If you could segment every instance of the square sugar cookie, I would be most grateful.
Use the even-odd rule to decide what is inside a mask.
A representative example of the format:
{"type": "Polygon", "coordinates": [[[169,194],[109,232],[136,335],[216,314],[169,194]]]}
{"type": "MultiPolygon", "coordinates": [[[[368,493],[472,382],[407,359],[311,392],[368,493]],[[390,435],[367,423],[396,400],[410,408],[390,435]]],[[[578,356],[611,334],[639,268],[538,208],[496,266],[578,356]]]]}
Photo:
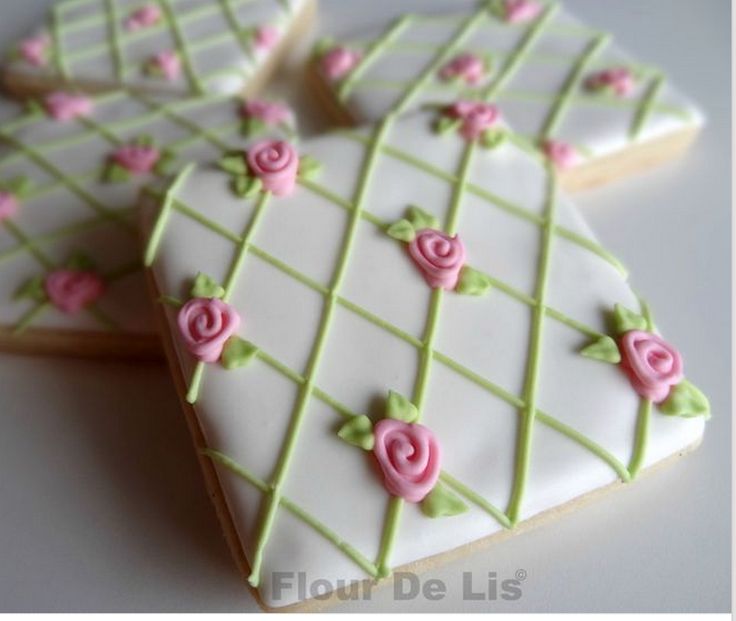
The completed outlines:
{"type": "Polygon", "coordinates": [[[144,183],[176,173],[186,162],[215,160],[232,148],[243,147],[264,136],[294,136],[294,117],[284,105],[225,96],[192,97],[166,101],[122,90],[94,97],[59,92],[34,105],[34,110],[0,124],[0,350],[73,355],[159,357],[161,352],[141,268],[142,251],[138,229],[137,194],[144,183]]]}
{"type": "Polygon", "coordinates": [[[3,70],[3,80],[7,89],[21,96],[57,89],[73,87],[93,91],[127,88],[149,93],[163,93],[180,95],[233,94],[252,96],[260,90],[294,42],[310,28],[316,9],[316,0],[216,0],[205,2],[197,0],[62,0],[51,7],[47,23],[16,44],[3,70]]]}
{"type": "Polygon", "coordinates": [[[512,534],[598,491],[634,480],[644,470],[698,445],[709,413],[707,398],[685,377],[680,353],[657,334],[650,310],[628,286],[624,267],[596,241],[576,210],[560,192],[552,166],[501,125],[502,140],[465,139],[457,130],[440,137],[432,131],[436,115],[423,111],[309,140],[298,147],[282,141],[258,145],[241,154],[241,165],[187,167],[167,189],[151,189],[142,196],[151,292],[158,305],[167,353],[208,484],[234,556],[266,609],[304,609],[366,580],[386,582],[398,568],[417,570],[490,539],[512,534]],[[283,572],[302,572],[307,583],[321,588],[300,590],[283,572]],[[231,194],[232,181],[250,188],[245,201],[231,194]]]}
{"type": "Polygon", "coordinates": [[[515,131],[541,150],[560,168],[563,185],[569,192],[592,187],[639,172],[679,155],[691,144],[705,120],[697,106],[674,87],[660,69],[636,59],[621,49],[609,34],[579,21],[554,0],[483,0],[473,12],[443,15],[406,14],[382,32],[368,32],[358,38],[339,42],[326,40],[317,45],[311,80],[336,119],[349,124],[378,120],[390,113],[401,113],[426,106],[453,109],[453,115],[481,117],[492,113],[468,102],[490,103],[515,131]]]}

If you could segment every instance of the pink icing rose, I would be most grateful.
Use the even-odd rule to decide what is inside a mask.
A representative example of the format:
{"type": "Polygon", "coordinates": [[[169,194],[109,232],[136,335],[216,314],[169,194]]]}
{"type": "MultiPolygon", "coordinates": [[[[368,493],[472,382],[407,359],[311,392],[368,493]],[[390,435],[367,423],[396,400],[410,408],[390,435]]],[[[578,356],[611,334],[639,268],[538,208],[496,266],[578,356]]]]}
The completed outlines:
{"type": "Polygon", "coordinates": [[[166,50],[153,56],[150,61],[152,66],[160,72],[166,80],[171,81],[175,80],[180,76],[181,70],[181,62],[177,53],[172,50],[166,50]]]}
{"type": "Polygon", "coordinates": [[[419,268],[430,287],[452,290],[457,286],[460,272],[464,264],[466,255],[465,248],[459,236],[450,237],[438,231],[431,229],[426,229],[417,233],[416,237],[409,245],[409,253],[419,268]]]}
{"type": "Polygon", "coordinates": [[[291,111],[286,105],[279,103],[260,100],[250,100],[243,105],[242,111],[244,116],[257,119],[262,121],[268,125],[277,125],[281,123],[288,122],[291,117],[291,111]]]}
{"type": "Polygon", "coordinates": [[[20,44],[19,50],[21,55],[25,61],[34,66],[39,67],[46,66],[48,59],[47,55],[50,42],[47,35],[43,34],[24,39],[20,44]]]}
{"type": "Polygon", "coordinates": [[[588,77],[585,82],[585,86],[588,90],[597,91],[610,89],[616,95],[620,97],[627,97],[632,94],[635,86],[634,76],[630,70],[624,67],[618,67],[605,70],[594,74],[588,77]]]}
{"type": "Polygon", "coordinates": [[[129,31],[135,31],[155,25],[162,19],[162,14],[160,8],[154,4],[147,4],[134,11],[125,21],[125,28],[129,31]]]}
{"type": "Polygon", "coordinates": [[[160,158],[160,154],[159,150],[152,146],[131,144],[119,147],[112,155],[113,161],[123,168],[134,174],[147,174],[155,167],[160,158]]]}
{"type": "Polygon", "coordinates": [[[414,503],[419,502],[430,492],[437,482],[440,473],[441,453],[440,446],[435,436],[428,428],[418,424],[411,424],[392,419],[382,419],[374,426],[374,436],[375,440],[373,452],[384,475],[384,484],[389,493],[414,503]]]}
{"type": "Polygon", "coordinates": [[[472,141],[480,137],[486,130],[490,128],[496,123],[500,116],[497,106],[485,103],[468,101],[461,101],[454,104],[447,109],[447,114],[454,118],[462,119],[463,123],[459,133],[468,141],[472,141]]]}
{"type": "Polygon", "coordinates": [[[665,400],[668,396],[672,387],[680,383],[683,378],[683,363],[679,352],[673,347],[657,335],[648,332],[637,330],[633,330],[624,334],[620,339],[619,344],[622,356],[621,366],[628,376],[633,387],[639,395],[658,404],[665,400]]]}
{"type": "Polygon", "coordinates": [[[12,193],[5,191],[0,191],[0,222],[12,217],[16,214],[19,208],[19,204],[17,199],[12,193]]]}
{"type": "Polygon", "coordinates": [[[542,12],[542,6],[538,3],[531,0],[506,0],[504,5],[505,13],[505,19],[510,23],[521,23],[530,21],[536,18],[542,12]]]}
{"type": "Polygon", "coordinates": [[[482,60],[478,57],[470,53],[465,53],[456,57],[445,65],[439,72],[440,78],[447,81],[457,78],[462,78],[468,85],[476,85],[483,79],[486,69],[482,60]]]}
{"type": "Polygon", "coordinates": [[[185,344],[190,353],[194,355],[199,361],[209,363],[217,362],[221,356],[226,341],[238,330],[241,320],[239,315],[233,307],[219,299],[193,298],[182,307],[178,314],[177,322],[185,344]]]}
{"type": "Polygon", "coordinates": [[[48,274],[44,283],[44,289],[49,299],[54,306],[61,311],[68,314],[75,314],[92,304],[102,296],[105,290],[105,283],[99,275],[93,272],[68,269],[59,269],[48,274]]]}
{"type": "Polygon", "coordinates": [[[272,192],[275,196],[287,196],[293,192],[297,177],[299,166],[299,157],[294,147],[285,141],[271,140],[264,140],[258,142],[249,148],[246,157],[251,173],[260,179],[265,190],[272,192]]]}
{"type": "Polygon", "coordinates": [[[558,170],[567,170],[574,167],[579,163],[580,159],[578,154],[574,147],[562,141],[550,140],[543,145],[543,150],[546,155],[558,170]]]}
{"type": "Polygon", "coordinates": [[[263,52],[271,51],[278,43],[281,37],[280,31],[275,27],[271,25],[264,25],[257,28],[254,38],[254,44],[256,49],[263,52]]]}
{"type": "Polygon", "coordinates": [[[81,117],[87,116],[92,112],[93,106],[92,100],[82,95],[78,95],[64,92],[56,92],[47,96],[44,101],[46,110],[50,116],[59,121],[69,121],[81,117]]]}
{"type": "Polygon", "coordinates": [[[360,61],[361,57],[360,53],[353,51],[343,47],[335,47],[324,55],[321,60],[321,68],[324,74],[331,80],[337,80],[342,78],[354,69],[360,61]]]}

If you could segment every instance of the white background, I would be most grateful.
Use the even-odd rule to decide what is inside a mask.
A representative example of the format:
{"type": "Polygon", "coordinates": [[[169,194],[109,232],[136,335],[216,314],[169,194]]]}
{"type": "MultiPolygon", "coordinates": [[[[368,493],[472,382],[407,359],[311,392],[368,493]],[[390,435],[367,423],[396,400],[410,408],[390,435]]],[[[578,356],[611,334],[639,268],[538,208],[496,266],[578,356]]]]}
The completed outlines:
{"type": "MultiPolygon", "coordinates": [[[[731,374],[730,47],[730,2],[722,0],[568,0],[568,8],[593,24],[616,34],[622,44],[644,60],[659,65],[703,106],[710,121],[701,139],[686,157],[643,177],[580,196],[578,202],[602,241],[630,267],[633,286],[651,303],[662,331],[683,351],[689,377],[710,396],[714,414],[699,452],[561,519],[430,573],[448,585],[445,601],[394,602],[390,588],[377,591],[371,601],[336,606],[339,611],[601,611],[726,611],[730,609],[731,374]],[[520,601],[462,601],[461,572],[471,570],[477,587],[494,571],[500,580],[513,577],[518,568],[527,571],[520,601]]],[[[164,367],[0,356],[0,611],[252,611],[257,609],[230,559],[205,491],[174,391],[164,367]]],[[[445,11],[474,5],[476,0],[322,0],[321,33],[339,37],[411,10],[445,11]]],[[[6,47],[41,18],[48,0],[1,0],[0,5],[0,48],[6,47]]],[[[274,89],[291,97],[306,133],[319,132],[327,121],[305,91],[298,68],[284,74],[274,89]]],[[[0,118],[9,108],[0,102],[0,118]]]]}

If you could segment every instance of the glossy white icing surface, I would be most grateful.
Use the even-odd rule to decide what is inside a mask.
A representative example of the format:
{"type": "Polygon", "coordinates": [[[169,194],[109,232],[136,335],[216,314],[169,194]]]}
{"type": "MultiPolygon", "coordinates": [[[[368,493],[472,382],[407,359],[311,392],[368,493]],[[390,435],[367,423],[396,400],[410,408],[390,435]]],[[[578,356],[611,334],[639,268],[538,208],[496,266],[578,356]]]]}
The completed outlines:
{"type": "Polygon", "coordinates": [[[247,146],[255,137],[242,134],[241,100],[227,96],[182,99],[171,102],[157,101],[120,91],[95,98],[93,112],[88,118],[62,122],[51,119],[43,112],[27,113],[0,125],[0,183],[24,175],[32,185],[30,195],[21,201],[17,214],[0,224],[0,326],[15,327],[39,305],[35,300],[13,298],[24,282],[64,265],[74,254],[83,253],[107,281],[107,291],[93,309],[70,315],[49,307],[34,318],[29,327],[65,329],[97,332],[110,330],[110,322],[123,331],[147,334],[156,332],[140,266],[141,252],[137,223],[136,201],[141,185],[152,180],[152,175],[135,176],[124,182],[105,182],[104,177],[111,153],[119,146],[144,135],[152,137],[158,150],[174,153],[169,172],[175,174],[186,162],[215,160],[227,149],[247,146]],[[100,312],[110,321],[100,321],[100,312]]]}
{"type": "MultiPolygon", "coordinates": [[[[467,248],[467,263],[501,282],[482,298],[447,292],[443,297],[421,422],[434,431],[443,448],[443,470],[503,512],[507,508],[514,484],[516,444],[521,410],[441,360],[443,356],[511,395],[521,396],[528,368],[533,306],[509,294],[509,290],[534,298],[544,229],[534,218],[546,211],[547,168],[510,142],[494,150],[477,149],[468,180],[471,186],[518,207],[524,215],[507,211],[475,192],[463,192],[457,228],[467,248]]],[[[388,236],[384,229],[364,218],[358,222],[323,349],[283,487],[282,495],[372,562],[378,557],[389,498],[370,454],[340,440],[336,433],[344,419],[318,393],[326,393],[341,407],[376,420],[383,416],[387,391],[413,395],[421,356],[415,345],[351,309],[351,303],[421,341],[431,293],[402,244],[388,236]]],[[[295,379],[307,375],[321,318],[329,299],[318,287],[331,287],[351,212],[303,185],[290,197],[271,200],[253,236],[230,300],[243,319],[239,335],[257,345],[263,353],[246,367],[227,372],[218,364],[206,365],[195,410],[209,447],[225,454],[267,485],[273,477],[301,391],[295,379]],[[286,272],[283,264],[309,278],[311,287],[286,272]]],[[[624,465],[632,458],[639,399],[619,367],[580,356],[590,337],[546,313],[540,345],[537,409],[600,445],[624,465]]],[[[596,331],[606,332],[606,312],[618,302],[638,311],[639,301],[617,268],[576,241],[553,234],[550,248],[546,306],[596,331]]],[[[538,419],[534,422],[526,494],[520,507],[522,521],[617,480],[617,473],[594,452],[538,419]]],[[[352,581],[365,578],[367,573],[321,534],[281,506],[264,550],[260,589],[265,603],[278,608],[301,600],[296,588],[277,593],[273,586],[277,572],[306,572],[307,580],[352,581]]],[[[160,293],[186,300],[191,279],[200,271],[224,283],[238,248],[232,241],[174,208],[167,220],[152,272],[160,293]]],[[[444,180],[380,150],[360,207],[385,223],[399,220],[410,202],[443,220],[452,202],[452,180],[444,180]]],[[[405,503],[390,564],[395,567],[432,556],[495,533],[504,527],[474,503],[467,514],[431,520],[415,504],[405,503]]],[[[254,214],[255,199],[239,200],[229,190],[228,175],[205,165],[192,171],[172,197],[238,238],[254,214]]],[[[315,183],[352,205],[369,149],[352,135],[338,133],[308,141],[298,149],[325,165],[315,183]]],[[[455,132],[441,137],[430,132],[434,115],[420,112],[388,124],[383,143],[455,176],[466,144],[455,132]]],[[[252,561],[266,495],[227,468],[217,466],[224,493],[247,557],[252,561]]],[[[703,420],[666,417],[654,408],[645,466],[696,443],[703,433],[703,420]]],[[[560,229],[596,243],[592,234],[568,199],[558,196],[556,222],[560,229]]],[[[178,335],[175,307],[167,311],[181,372],[188,383],[196,365],[178,335]]],[[[147,228],[156,220],[158,200],[146,200],[147,228]]],[[[355,132],[365,138],[374,130],[366,127],[355,132]]]]}
{"type": "Polygon", "coordinates": [[[483,97],[498,104],[504,117],[516,132],[533,140],[555,139],[574,145],[581,155],[581,162],[619,152],[631,145],[702,125],[704,118],[697,106],[666,80],[659,69],[644,64],[621,49],[605,33],[581,22],[555,3],[549,1],[547,5],[557,9],[546,19],[527,47],[524,42],[540,20],[518,24],[509,24],[496,18],[488,11],[439,16],[410,15],[383,32],[368,32],[355,39],[336,43],[362,53],[364,60],[346,79],[331,83],[342,103],[355,120],[362,122],[382,119],[389,111],[417,109],[426,104],[446,104],[463,97],[483,97]],[[469,87],[461,82],[443,82],[438,75],[442,54],[447,61],[462,53],[471,53],[483,59],[490,59],[492,67],[477,87],[469,87]],[[584,85],[585,79],[598,71],[617,67],[627,67],[639,74],[633,92],[625,98],[589,92],[584,85]],[[548,133],[546,125],[560,99],[565,99],[559,118],[548,133]],[[650,94],[653,104],[636,132],[634,128],[650,94]],[[603,39],[599,50],[583,61],[585,55],[599,38],[603,39]],[[514,54],[520,50],[522,54],[514,62],[514,54]],[[427,79],[417,86],[422,75],[427,79]],[[661,77],[663,85],[655,87],[661,77]]]}
{"type": "Polygon", "coordinates": [[[181,94],[200,94],[209,93],[234,94],[242,91],[270,57],[273,49],[261,49],[255,42],[255,33],[258,28],[266,26],[277,29],[281,38],[287,36],[301,10],[307,5],[308,0],[163,0],[157,3],[139,0],[64,0],[54,4],[47,25],[34,33],[47,35],[52,42],[52,59],[45,67],[36,67],[21,58],[12,59],[7,67],[14,73],[57,80],[61,77],[84,83],[95,83],[111,87],[133,87],[149,91],[181,94]],[[146,74],[144,67],[153,55],[169,50],[177,51],[183,68],[178,78],[170,81],[146,74]],[[131,31],[126,28],[126,21],[138,8],[149,4],[160,7],[163,17],[157,24],[131,31]]]}

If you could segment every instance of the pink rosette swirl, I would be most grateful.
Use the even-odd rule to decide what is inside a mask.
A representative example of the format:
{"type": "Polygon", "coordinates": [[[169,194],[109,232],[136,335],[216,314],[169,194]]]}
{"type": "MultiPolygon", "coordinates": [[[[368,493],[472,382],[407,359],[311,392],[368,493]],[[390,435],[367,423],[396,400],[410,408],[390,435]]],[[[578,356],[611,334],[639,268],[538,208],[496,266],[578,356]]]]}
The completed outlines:
{"type": "Polygon", "coordinates": [[[577,152],[573,146],[564,142],[556,140],[550,140],[543,144],[543,150],[546,155],[558,170],[568,170],[579,164],[580,158],[577,152]]]}
{"type": "Polygon", "coordinates": [[[464,245],[458,235],[451,237],[432,229],[426,229],[417,233],[416,237],[409,245],[409,253],[421,271],[427,283],[433,288],[442,288],[446,290],[453,290],[457,285],[460,272],[465,263],[466,253],[464,245]]]}
{"type": "Polygon", "coordinates": [[[46,65],[48,61],[48,49],[50,45],[50,41],[48,36],[43,34],[25,39],[21,42],[19,48],[20,53],[24,60],[35,67],[41,67],[46,65]]]}
{"type": "Polygon", "coordinates": [[[470,53],[464,53],[449,61],[445,66],[440,69],[439,75],[442,80],[448,81],[456,78],[460,78],[470,85],[476,85],[481,82],[485,74],[486,69],[482,59],[470,53]]]}
{"type": "Polygon", "coordinates": [[[93,109],[93,101],[86,96],[63,92],[54,92],[47,96],[44,101],[45,107],[49,115],[56,120],[63,122],[90,115],[93,109]]]}
{"type": "Polygon", "coordinates": [[[135,10],[125,21],[125,29],[131,32],[137,31],[143,28],[147,28],[156,24],[161,20],[163,16],[160,8],[154,4],[147,4],[135,10]]]}
{"type": "Polygon", "coordinates": [[[542,6],[538,3],[531,0],[505,0],[504,8],[506,20],[510,23],[522,23],[530,21],[536,18],[542,12],[542,6]]]}
{"type": "Polygon", "coordinates": [[[354,69],[356,65],[360,62],[361,56],[358,52],[352,51],[343,47],[336,47],[327,52],[322,58],[320,62],[321,68],[324,74],[331,80],[337,80],[342,78],[354,69]]]}
{"type": "Polygon", "coordinates": [[[672,387],[680,383],[684,377],[683,370],[683,364],[681,356],[675,348],[655,334],[638,330],[632,330],[621,336],[619,344],[622,356],[621,367],[628,376],[633,387],[639,395],[657,404],[666,400],[672,387]]]}
{"type": "Polygon", "coordinates": [[[493,127],[498,120],[500,116],[497,106],[481,102],[465,101],[458,101],[447,109],[447,114],[452,117],[463,121],[460,131],[461,135],[468,141],[473,141],[480,137],[484,131],[493,127]]]}
{"type": "Polygon", "coordinates": [[[291,117],[291,111],[287,106],[281,103],[262,100],[249,100],[243,105],[242,114],[247,117],[257,119],[269,125],[277,125],[289,121],[291,117]]]}
{"type": "Polygon", "coordinates": [[[275,196],[286,196],[291,194],[294,190],[299,167],[299,157],[294,147],[287,142],[276,140],[264,140],[256,143],[248,149],[246,158],[250,170],[253,175],[260,179],[265,190],[272,192],[275,196]]]}
{"type": "Polygon", "coordinates": [[[99,275],[93,272],[67,269],[60,269],[52,272],[47,275],[44,282],[44,287],[46,294],[53,305],[61,311],[67,314],[75,314],[97,301],[103,294],[105,290],[105,283],[99,275]]]}
{"type": "Polygon", "coordinates": [[[627,97],[632,94],[635,86],[634,74],[627,68],[621,67],[604,70],[588,77],[585,81],[585,86],[588,90],[595,91],[610,89],[613,93],[619,97],[627,97]]]}
{"type": "Polygon", "coordinates": [[[440,473],[441,461],[441,449],[436,437],[428,428],[419,424],[411,424],[392,419],[383,419],[374,426],[374,445],[373,452],[384,476],[384,484],[389,493],[414,503],[422,501],[436,484],[440,473]]]}
{"type": "Polygon", "coordinates": [[[17,198],[10,192],[4,191],[0,191],[0,222],[12,217],[18,212],[19,206],[17,198]]]}
{"type": "Polygon", "coordinates": [[[254,36],[254,44],[256,49],[262,52],[269,52],[277,45],[281,38],[280,32],[274,25],[263,25],[258,27],[254,36]]]}
{"type": "Polygon", "coordinates": [[[163,76],[168,81],[173,81],[179,78],[181,74],[181,61],[176,51],[172,50],[165,50],[154,55],[150,60],[151,66],[163,76]]]}
{"type": "Polygon", "coordinates": [[[160,152],[154,146],[137,145],[133,144],[119,147],[112,155],[113,161],[121,167],[134,174],[147,174],[153,170],[160,158],[160,152]]]}
{"type": "Polygon", "coordinates": [[[180,309],[177,319],[178,326],[185,344],[189,352],[202,362],[209,363],[217,362],[221,356],[226,341],[238,330],[241,320],[239,315],[233,307],[219,299],[193,298],[180,309]]]}

